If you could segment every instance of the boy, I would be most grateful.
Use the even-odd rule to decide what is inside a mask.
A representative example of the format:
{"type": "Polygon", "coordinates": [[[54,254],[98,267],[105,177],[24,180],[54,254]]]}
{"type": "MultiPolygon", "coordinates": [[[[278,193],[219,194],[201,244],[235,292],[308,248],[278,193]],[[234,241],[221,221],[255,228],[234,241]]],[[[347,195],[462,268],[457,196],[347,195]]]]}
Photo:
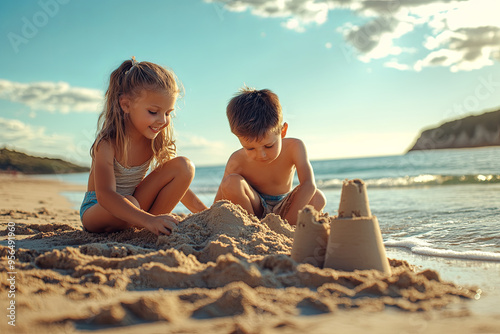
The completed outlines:
{"type": "Polygon", "coordinates": [[[226,199],[243,207],[248,213],[253,214],[260,218],[271,212],[279,215],[291,225],[296,225],[298,211],[308,204],[312,205],[316,210],[321,211],[325,206],[326,200],[322,192],[316,188],[312,167],[308,159],[305,146],[301,140],[292,138],[285,138],[288,124],[283,122],[282,110],[277,95],[267,89],[257,90],[243,87],[239,94],[232,98],[227,107],[227,115],[231,130],[238,138],[243,148],[233,153],[227,163],[222,181],[216,194],[215,201],[226,199]],[[300,183],[292,192],[292,185],[296,169],[300,183]]]}

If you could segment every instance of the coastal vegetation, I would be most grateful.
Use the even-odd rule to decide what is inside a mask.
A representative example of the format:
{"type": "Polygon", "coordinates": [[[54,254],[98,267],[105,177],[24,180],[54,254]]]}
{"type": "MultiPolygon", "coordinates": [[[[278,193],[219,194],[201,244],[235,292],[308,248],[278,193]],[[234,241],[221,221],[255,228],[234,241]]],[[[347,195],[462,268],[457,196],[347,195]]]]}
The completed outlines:
{"type": "Polygon", "coordinates": [[[24,153],[2,148],[0,151],[0,171],[5,172],[10,172],[14,173],[18,172],[26,174],[58,174],[73,173],[88,172],[89,168],[80,166],[63,160],[44,157],[37,157],[28,155],[24,153]]]}

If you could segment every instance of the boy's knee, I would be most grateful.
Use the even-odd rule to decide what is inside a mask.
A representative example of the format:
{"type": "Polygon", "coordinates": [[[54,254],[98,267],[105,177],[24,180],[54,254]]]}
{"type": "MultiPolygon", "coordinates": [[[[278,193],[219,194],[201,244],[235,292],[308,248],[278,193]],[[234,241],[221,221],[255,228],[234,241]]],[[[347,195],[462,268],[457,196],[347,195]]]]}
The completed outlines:
{"type": "Polygon", "coordinates": [[[222,180],[221,185],[222,189],[225,194],[231,193],[240,188],[241,183],[245,180],[241,175],[237,174],[229,174],[222,180]]]}
{"type": "Polygon", "coordinates": [[[326,205],[326,198],[321,190],[317,189],[310,202],[310,203],[316,210],[321,211],[326,205]]]}

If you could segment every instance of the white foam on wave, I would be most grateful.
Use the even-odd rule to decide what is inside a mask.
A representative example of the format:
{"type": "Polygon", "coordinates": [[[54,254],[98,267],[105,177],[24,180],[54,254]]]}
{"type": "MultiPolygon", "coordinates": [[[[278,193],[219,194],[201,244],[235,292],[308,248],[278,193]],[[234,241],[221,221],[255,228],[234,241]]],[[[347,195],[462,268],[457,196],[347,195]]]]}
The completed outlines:
{"type": "MultiPolygon", "coordinates": [[[[458,184],[487,184],[500,183],[500,175],[493,174],[449,175],[443,175],[421,174],[422,175],[414,176],[386,177],[371,179],[364,179],[367,186],[373,188],[413,187],[416,186],[434,186],[458,184]]],[[[321,188],[327,189],[330,188],[337,188],[342,186],[343,179],[330,179],[328,180],[317,180],[317,185],[321,188]]]]}
{"type": "Polygon", "coordinates": [[[477,251],[457,251],[446,249],[439,249],[431,247],[432,246],[429,242],[413,237],[398,240],[390,239],[384,242],[385,247],[400,247],[408,249],[414,254],[440,257],[484,261],[491,261],[500,262],[500,253],[477,251]]]}

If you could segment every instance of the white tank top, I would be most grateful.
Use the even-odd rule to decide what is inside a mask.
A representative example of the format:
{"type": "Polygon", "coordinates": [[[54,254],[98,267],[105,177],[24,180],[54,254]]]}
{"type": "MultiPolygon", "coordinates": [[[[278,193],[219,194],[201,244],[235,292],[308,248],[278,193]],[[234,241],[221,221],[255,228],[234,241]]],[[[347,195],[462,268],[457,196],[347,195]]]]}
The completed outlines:
{"type": "Polygon", "coordinates": [[[115,158],[114,161],[114,169],[116,184],[116,192],[124,196],[131,195],[134,193],[135,189],[139,183],[143,180],[149,168],[151,161],[151,159],[139,166],[135,166],[127,168],[122,166],[115,158]]]}

